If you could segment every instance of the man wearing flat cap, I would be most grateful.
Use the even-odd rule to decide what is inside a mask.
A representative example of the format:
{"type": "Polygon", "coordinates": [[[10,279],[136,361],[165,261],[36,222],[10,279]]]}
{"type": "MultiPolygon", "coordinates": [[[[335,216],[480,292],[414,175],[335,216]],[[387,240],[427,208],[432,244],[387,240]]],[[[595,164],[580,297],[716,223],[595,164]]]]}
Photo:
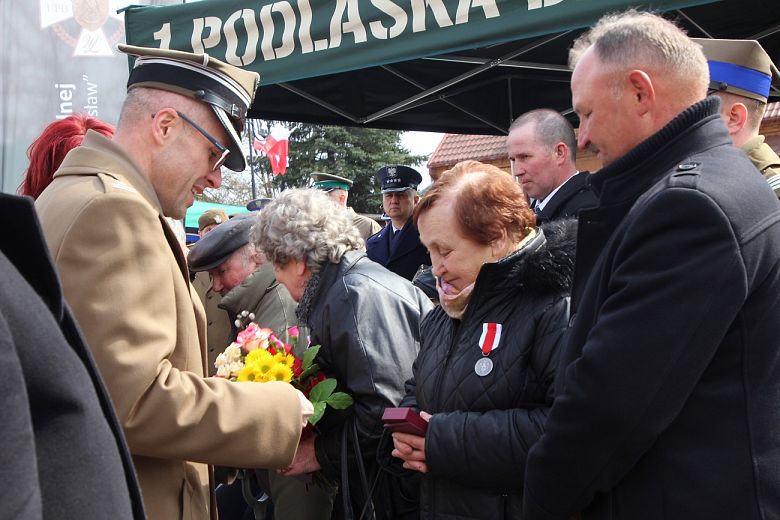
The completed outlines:
{"type": "Polygon", "coordinates": [[[236,216],[215,228],[192,247],[188,259],[192,272],[208,272],[211,278],[211,288],[222,296],[219,306],[228,316],[233,329],[222,350],[208,354],[209,372],[217,357],[231,341],[235,341],[239,327],[235,323],[243,310],[254,315],[253,321],[261,326],[272,329],[278,337],[285,338],[287,328],[298,324],[294,313],[297,305],[290,296],[286,288],[276,282],[272,264],[267,263],[262,252],[256,251],[249,238],[256,214],[245,214],[236,216]]]}
{"type": "Polygon", "coordinates": [[[338,206],[345,209],[350,213],[353,223],[365,241],[372,235],[381,230],[381,226],[377,222],[370,218],[356,213],[352,208],[347,206],[348,192],[354,182],[349,179],[335,175],[321,172],[315,172],[311,174],[313,188],[326,192],[330,199],[334,201],[338,206]]]}
{"type": "Polygon", "coordinates": [[[769,56],[757,41],[753,40],[692,39],[701,45],[708,62],[710,74],[710,93],[718,96],[721,100],[721,116],[726,124],[734,145],[741,148],[763,175],[776,194],[780,199],[780,158],[769,145],[764,142],[765,138],[758,133],[767,104],[771,84],[780,80],[769,56]]]}
{"type": "Polygon", "coordinates": [[[390,221],[383,229],[369,238],[366,244],[367,254],[369,258],[408,280],[412,280],[421,265],[431,266],[430,256],[420,241],[419,233],[412,223],[412,214],[415,206],[419,200],[417,189],[422,180],[421,174],[411,167],[398,165],[381,167],[375,174],[380,184],[383,198],[383,208],[390,221]]]}
{"type": "Polygon", "coordinates": [[[73,310],[105,380],[132,453],[149,519],[215,519],[212,465],[277,468],[291,464],[311,403],[286,383],[236,384],[224,379],[206,377],[206,323],[202,305],[190,284],[187,260],[164,216],[180,219],[203,189],[220,187],[222,166],[239,171],[246,167],[239,136],[260,77],[205,55],[168,50],[120,46],[121,51],[136,57],[128,82],[128,91],[114,137],[110,140],[92,131],[66,157],[53,180],[36,202],[45,236],[61,276],[65,298],[73,310]]]}

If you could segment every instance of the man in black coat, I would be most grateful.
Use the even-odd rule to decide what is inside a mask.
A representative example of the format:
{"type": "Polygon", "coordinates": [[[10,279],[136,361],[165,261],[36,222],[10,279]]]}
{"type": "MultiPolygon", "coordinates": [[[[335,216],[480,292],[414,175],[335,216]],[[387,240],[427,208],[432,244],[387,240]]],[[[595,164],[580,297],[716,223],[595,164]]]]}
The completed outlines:
{"type": "Polygon", "coordinates": [[[31,200],[14,196],[0,194],[0,221],[8,223],[0,236],[0,405],[4,417],[0,433],[0,491],[1,517],[19,519],[145,519],[140,492],[125,441],[108,396],[86,345],[63,299],[60,284],[41,233],[31,200]]]}
{"type": "Polygon", "coordinates": [[[560,113],[549,109],[537,109],[521,115],[511,124],[507,140],[507,151],[513,174],[520,182],[525,193],[534,200],[532,207],[536,213],[538,223],[569,217],[576,217],[581,209],[596,206],[598,201],[588,184],[589,172],[577,172],[576,163],[576,140],[573,127],[560,113]]]}
{"type": "Polygon", "coordinates": [[[412,222],[412,213],[419,199],[416,189],[422,181],[422,175],[411,167],[394,165],[383,167],[376,172],[376,176],[380,183],[383,197],[383,209],[390,220],[384,228],[366,241],[366,250],[369,258],[410,281],[421,265],[430,266],[430,257],[425,247],[421,244],[418,231],[412,222]]]}
{"type": "Polygon", "coordinates": [[[707,64],[700,48],[672,23],[652,14],[631,12],[606,17],[576,42],[571,52],[573,106],[580,117],[579,147],[595,149],[605,167],[591,177],[592,186],[599,196],[599,207],[581,211],[572,305],[574,317],[561,360],[557,396],[546,423],[546,432],[529,453],[524,492],[524,520],[566,519],[581,511],[583,520],[780,519],[780,451],[777,433],[780,416],[780,207],[772,190],[743,153],[733,147],[718,112],[719,100],[705,97],[708,84],[707,64]]]}

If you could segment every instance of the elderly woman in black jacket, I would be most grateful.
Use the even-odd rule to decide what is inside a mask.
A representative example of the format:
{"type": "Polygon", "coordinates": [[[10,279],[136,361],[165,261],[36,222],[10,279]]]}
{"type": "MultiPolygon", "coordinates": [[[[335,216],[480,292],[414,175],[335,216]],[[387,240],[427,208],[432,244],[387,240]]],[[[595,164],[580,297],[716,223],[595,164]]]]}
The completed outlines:
{"type": "MultiPolygon", "coordinates": [[[[311,344],[322,346],[316,360],[325,374],[338,380],[340,390],[348,393],[354,398],[354,405],[344,413],[329,409],[318,426],[317,434],[302,440],[292,465],[283,472],[288,475],[299,475],[321,470],[327,476],[340,481],[341,498],[335,501],[333,518],[359,518],[367,500],[366,484],[371,485],[377,472],[376,451],[383,428],[381,419],[384,408],[397,406],[404,395],[404,382],[411,377],[411,367],[419,349],[419,326],[421,319],[432,307],[425,295],[406,280],[368,259],[362,250],[363,242],[348,213],[334,204],[320,191],[308,189],[294,189],[282,193],[261,212],[253,232],[255,244],[274,264],[277,280],[285,285],[298,304],[297,317],[309,327],[311,344]],[[360,462],[365,467],[365,478],[361,477],[360,462]]],[[[398,518],[400,513],[377,507],[376,518],[398,518]]],[[[376,490],[375,498],[381,496],[383,490],[376,490]]]]}
{"type": "Polygon", "coordinates": [[[430,423],[424,437],[403,433],[393,433],[394,456],[403,460],[403,467],[423,473],[421,488],[421,518],[474,519],[520,518],[524,468],[529,447],[541,436],[545,419],[553,400],[553,385],[561,340],[568,321],[568,299],[574,259],[575,234],[573,221],[538,227],[521,189],[506,172],[471,160],[444,173],[415,208],[414,219],[423,243],[430,252],[441,306],[427,316],[422,325],[421,349],[403,406],[415,406],[430,423]]]}

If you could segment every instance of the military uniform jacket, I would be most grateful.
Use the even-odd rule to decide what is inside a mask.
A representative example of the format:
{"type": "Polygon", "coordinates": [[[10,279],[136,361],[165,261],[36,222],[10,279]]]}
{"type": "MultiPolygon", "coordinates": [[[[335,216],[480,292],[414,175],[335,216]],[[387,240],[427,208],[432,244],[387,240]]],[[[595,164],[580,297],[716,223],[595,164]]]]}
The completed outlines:
{"type": "Polygon", "coordinates": [[[582,208],[593,207],[597,205],[598,201],[588,184],[589,172],[579,172],[567,180],[544,206],[544,207],[537,215],[537,221],[540,223],[567,217],[576,217],[582,208]]]}
{"type": "Polygon", "coordinates": [[[358,230],[365,242],[369,237],[378,232],[382,229],[379,223],[368,217],[358,214],[351,208],[347,208],[347,210],[351,215],[353,224],[358,230]]]}
{"type": "Polygon", "coordinates": [[[65,301],[30,199],[0,194],[0,218],[9,224],[0,235],[0,406],[4,422],[0,430],[0,505],[0,518],[18,520],[61,519],[84,519],[141,520],[145,518],[140,490],[119,422],[114,413],[110,399],[88,349],[65,301]]]}
{"type": "Polygon", "coordinates": [[[431,265],[430,255],[420,241],[419,232],[414,226],[411,217],[400,231],[400,236],[394,238],[392,224],[389,220],[387,225],[379,232],[369,238],[366,244],[367,255],[372,260],[384,266],[391,271],[411,281],[421,265],[431,265]]]}
{"type": "Polygon", "coordinates": [[[686,109],[661,130],[594,175],[591,183],[601,202],[598,208],[580,212],[572,308],[575,314],[562,354],[558,391],[542,437],[531,450],[526,473],[523,520],[565,519],[582,510],[582,520],[777,519],[780,508],[780,456],[777,433],[780,422],[780,319],[780,204],[748,159],[732,143],[718,112],[718,98],[708,98],[686,109]]]}
{"type": "Polygon", "coordinates": [[[210,463],[236,467],[283,467],[291,462],[300,436],[300,401],[291,386],[283,383],[239,384],[216,378],[205,378],[205,320],[202,305],[190,284],[187,266],[181,247],[165,221],[152,185],[120,147],[91,130],[81,146],[69,152],[53,181],[36,203],[46,238],[62,279],[64,294],[84,332],[113,401],[134,460],[149,518],[163,520],[217,518],[210,495],[210,463]]]}
{"type": "Polygon", "coordinates": [[[748,157],[759,170],[776,194],[780,199],[780,158],[769,145],[764,142],[764,136],[759,135],[750,139],[743,144],[742,149],[748,156],[748,157]]]}

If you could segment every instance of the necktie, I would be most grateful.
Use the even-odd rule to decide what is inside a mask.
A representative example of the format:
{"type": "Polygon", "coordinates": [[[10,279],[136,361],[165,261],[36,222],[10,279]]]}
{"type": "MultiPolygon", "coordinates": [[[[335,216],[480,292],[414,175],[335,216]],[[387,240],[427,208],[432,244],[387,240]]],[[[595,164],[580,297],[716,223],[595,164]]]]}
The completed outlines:
{"type": "Polygon", "coordinates": [[[532,208],[535,214],[538,215],[541,213],[541,209],[540,204],[538,200],[537,199],[534,203],[533,208],[532,208]]]}

